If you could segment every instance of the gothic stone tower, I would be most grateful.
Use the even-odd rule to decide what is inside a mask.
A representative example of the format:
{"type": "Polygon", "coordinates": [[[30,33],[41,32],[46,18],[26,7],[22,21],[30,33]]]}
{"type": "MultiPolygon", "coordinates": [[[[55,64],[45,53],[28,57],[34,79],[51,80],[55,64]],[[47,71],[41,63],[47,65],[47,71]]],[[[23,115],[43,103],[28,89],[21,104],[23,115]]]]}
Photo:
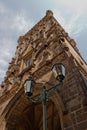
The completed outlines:
{"type": "MultiPolygon", "coordinates": [[[[50,97],[46,105],[47,109],[47,130],[87,130],[87,65],[81,56],[74,40],[70,38],[66,32],[56,20],[53,16],[52,12],[48,10],[45,17],[40,20],[34,27],[23,36],[20,36],[18,40],[18,44],[15,55],[11,62],[5,76],[4,80],[0,86],[0,130],[43,130],[43,124],[42,103],[34,103],[29,99],[26,96],[24,92],[24,83],[26,79],[30,76],[32,76],[36,82],[42,83],[43,82],[49,82],[50,85],[58,83],[53,76],[51,69],[53,64],[57,62],[61,62],[65,65],[66,69],[66,76],[62,87],[59,87],[55,92],[55,94],[50,97]]],[[[41,90],[41,86],[40,84],[35,87],[34,95],[38,94],[41,90]]],[[[47,89],[51,87],[47,83],[46,87],[47,89]]]]}

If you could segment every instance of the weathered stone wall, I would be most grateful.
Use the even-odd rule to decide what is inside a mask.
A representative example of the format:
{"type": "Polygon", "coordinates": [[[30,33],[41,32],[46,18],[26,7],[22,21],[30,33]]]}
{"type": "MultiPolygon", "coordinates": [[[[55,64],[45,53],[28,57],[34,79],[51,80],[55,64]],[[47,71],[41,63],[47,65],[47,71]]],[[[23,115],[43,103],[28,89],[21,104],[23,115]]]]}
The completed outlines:
{"type": "MultiPolygon", "coordinates": [[[[61,26],[56,20],[53,16],[53,14],[51,11],[47,11],[46,16],[38,23],[28,32],[23,36],[20,36],[18,40],[18,44],[15,55],[10,64],[5,76],[4,80],[0,86],[0,96],[1,94],[0,103],[0,112],[1,116],[0,121],[1,125],[0,126],[0,130],[29,130],[27,129],[34,130],[42,130],[43,125],[42,116],[42,107],[41,103],[33,103],[28,99],[26,97],[24,93],[24,83],[26,79],[30,76],[32,76],[35,81],[41,83],[46,83],[46,87],[48,90],[51,86],[49,85],[56,85],[58,82],[54,77],[51,70],[54,63],[58,62],[62,62],[65,65],[66,69],[66,76],[64,81],[63,86],[59,87],[58,88],[54,95],[52,95],[47,103],[47,118],[48,130],[86,130],[87,128],[87,91],[87,83],[87,72],[86,68],[87,66],[85,62],[82,58],[76,46],[76,44],[74,40],[70,38],[63,28],[61,26]]],[[[34,95],[38,94],[41,90],[41,84],[38,84],[35,89],[34,94],[34,95]]]]}

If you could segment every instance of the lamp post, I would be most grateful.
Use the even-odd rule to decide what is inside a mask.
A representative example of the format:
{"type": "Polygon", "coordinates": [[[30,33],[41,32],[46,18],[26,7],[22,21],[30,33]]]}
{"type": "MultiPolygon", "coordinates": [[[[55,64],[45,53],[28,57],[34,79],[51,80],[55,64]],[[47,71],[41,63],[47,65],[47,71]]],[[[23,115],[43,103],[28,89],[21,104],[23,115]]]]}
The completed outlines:
{"type": "Polygon", "coordinates": [[[64,80],[65,76],[65,66],[61,63],[55,63],[52,68],[52,73],[53,71],[54,76],[58,81],[59,79],[59,83],[55,85],[48,89],[46,89],[45,85],[42,85],[42,90],[38,95],[34,96],[33,97],[33,93],[32,89],[34,89],[35,85],[36,84],[34,80],[30,77],[25,81],[26,86],[25,87],[25,92],[28,97],[34,102],[42,102],[43,108],[43,130],[47,130],[47,126],[46,113],[46,102],[48,101],[48,97],[52,95],[53,92],[54,94],[54,92],[57,88],[58,86],[62,85],[62,81],[64,80]]]}

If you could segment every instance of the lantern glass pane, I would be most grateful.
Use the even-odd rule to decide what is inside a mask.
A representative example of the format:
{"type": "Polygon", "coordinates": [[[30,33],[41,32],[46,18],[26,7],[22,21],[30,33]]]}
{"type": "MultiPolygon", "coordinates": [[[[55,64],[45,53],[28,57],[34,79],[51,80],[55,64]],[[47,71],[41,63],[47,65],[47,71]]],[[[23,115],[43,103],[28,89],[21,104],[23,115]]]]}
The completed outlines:
{"type": "Polygon", "coordinates": [[[28,92],[30,92],[31,84],[31,80],[27,80],[26,83],[26,87],[25,91],[28,92]]]}
{"type": "Polygon", "coordinates": [[[56,79],[57,75],[56,66],[53,67],[53,72],[56,79]]]}
{"type": "Polygon", "coordinates": [[[62,64],[62,74],[65,78],[65,68],[62,64]]]}
{"type": "Polygon", "coordinates": [[[56,64],[56,67],[57,75],[61,74],[62,72],[61,64],[56,64]]]}

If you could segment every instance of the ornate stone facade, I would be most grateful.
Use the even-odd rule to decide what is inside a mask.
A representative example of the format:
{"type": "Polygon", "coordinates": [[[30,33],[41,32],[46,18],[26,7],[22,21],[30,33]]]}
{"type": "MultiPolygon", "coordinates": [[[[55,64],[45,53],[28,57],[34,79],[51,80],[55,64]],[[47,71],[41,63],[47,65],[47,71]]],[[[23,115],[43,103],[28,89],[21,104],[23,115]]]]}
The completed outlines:
{"type": "Polygon", "coordinates": [[[57,62],[61,62],[65,65],[66,69],[66,76],[64,81],[63,86],[59,87],[55,92],[55,94],[50,97],[47,103],[47,124],[48,130],[87,130],[87,65],[81,56],[78,49],[77,49],[75,41],[69,37],[69,36],[53,16],[52,11],[48,10],[45,17],[41,20],[28,32],[24,36],[20,36],[18,40],[18,44],[15,55],[11,62],[7,71],[4,80],[0,86],[0,123],[0,130],[43,130],[43,126],[42,103],[34,103],[29,99],[26,96],[24,92],[24,84],[26,79],[30,76],[32,76],[34,80],[38,83],[34,91],[34,96],[38,94],[41,90],[41,83],[45,83],[48,90],[51,86],[56,84],[57,82],[54,77],[51,70],[53,64],[57,62]]]}

